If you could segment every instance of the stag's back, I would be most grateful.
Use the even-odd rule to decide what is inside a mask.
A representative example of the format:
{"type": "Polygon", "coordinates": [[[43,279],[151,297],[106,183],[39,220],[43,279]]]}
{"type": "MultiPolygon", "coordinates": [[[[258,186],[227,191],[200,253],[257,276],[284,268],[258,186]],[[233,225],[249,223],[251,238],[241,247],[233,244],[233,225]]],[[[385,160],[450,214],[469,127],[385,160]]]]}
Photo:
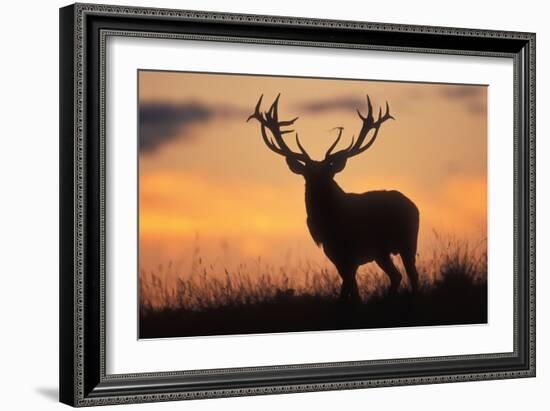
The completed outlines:
{"type": "Polygon", "coordinates": [[[399,191],[371,191],[360,194],[342,192],[331,201],[327,202],[317,202],[315,210],[308,210],[308,226],[315,241],[323,246],[328,253],[352,257],[363,263],[370,261],[378,254],[396,253],[405,250],[415,253],[419,222],[419,213],[416,205],[399,191]]]}

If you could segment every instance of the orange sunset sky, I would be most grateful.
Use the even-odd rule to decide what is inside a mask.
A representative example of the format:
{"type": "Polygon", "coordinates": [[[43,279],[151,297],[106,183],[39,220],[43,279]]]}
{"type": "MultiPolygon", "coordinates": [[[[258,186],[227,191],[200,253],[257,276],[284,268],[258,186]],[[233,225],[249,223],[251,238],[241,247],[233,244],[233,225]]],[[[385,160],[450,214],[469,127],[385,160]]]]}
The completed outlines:
{"type": "MultiPolygon", "coordinates": [[[[369,150],[349,160],[345,169],[334,178],[346,192],[360,192],[379,189],[397,189],[414,201],[420,210],[419,259],[429,255],[434,243],[434,231],[475,242],[485,238],[487,227],[487,86],[429,84],[359,80],[319,79],[173,72],[139,71],[139,193],[140,270],[156,270],[159,265],[176,264],[183,272],[198,255],[205,264],[233,267],[259,259],[275,266],[291,265],[306,261],[329,265],[322,251],[314,243],[307,230],[303,178],[290,172],[283,158],[268,150],[261,138],[259,124],[255,121],[246,122],[260,95],[264,94],[263,110],[267,110],[276,95],[280,92],[279,117],[283,119],[299,118],[295,125],[302,143],[312,157],[320,160],[337,135],[333,127],[345,127],[339,147],[347,146],[362,124],[354,108],[366,113],[366,93],[370,95],[375,112],[388,101],[395,120],[384,123],[376,142],[369,150]]],[[[295,149],[294,134],[287,134],[288,144],[295,149]]]]}

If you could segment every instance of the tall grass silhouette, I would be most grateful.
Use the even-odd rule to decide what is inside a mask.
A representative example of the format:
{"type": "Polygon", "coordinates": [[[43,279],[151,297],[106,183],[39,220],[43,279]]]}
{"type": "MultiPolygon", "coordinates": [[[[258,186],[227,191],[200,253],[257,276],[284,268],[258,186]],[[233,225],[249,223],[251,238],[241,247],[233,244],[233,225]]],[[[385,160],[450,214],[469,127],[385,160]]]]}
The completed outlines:
{"type": "MultiPolygon", "coordinates": [[[[275,267],[258,259],[251,263],[243,263],[232,269],[205,264],[200,254],[200,247],[196,246],[187,273],[179,273],[180,268],[170,263],[165,267],[160,265],[155,272],[141,271],[140,276],[140,338],[146,338],[325,330],[411,326],[485,323],[487,319],[487,265],[486,240],[481,240],[475,244],[452,238],[442,238],[435,232],[437,244],[426,258],[419,258],[420,283],[418,292],[412,296],[405,280],[396,296],[388,294],[388,277],[372,263],[361,267],[357,277],[362,304],[339,304],[340,278],[334,268],[307,261],[294,266],[275,267]]],[[[396,258],[395,263],[403,273],[400,259],[396,258]]]]}

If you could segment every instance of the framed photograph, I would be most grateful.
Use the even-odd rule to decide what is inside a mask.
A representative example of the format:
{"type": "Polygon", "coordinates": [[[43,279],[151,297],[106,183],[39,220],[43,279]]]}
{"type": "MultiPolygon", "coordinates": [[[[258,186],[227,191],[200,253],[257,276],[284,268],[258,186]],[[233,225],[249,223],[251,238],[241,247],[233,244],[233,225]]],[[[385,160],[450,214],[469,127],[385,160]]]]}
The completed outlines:
{"type": "Polygon", "coordinates": [[[60,214],[60,400],[66,404],[81,406],[527,377],[535,377],[535,34],[527,33],[81,4],[60,9],[60,214]]]}

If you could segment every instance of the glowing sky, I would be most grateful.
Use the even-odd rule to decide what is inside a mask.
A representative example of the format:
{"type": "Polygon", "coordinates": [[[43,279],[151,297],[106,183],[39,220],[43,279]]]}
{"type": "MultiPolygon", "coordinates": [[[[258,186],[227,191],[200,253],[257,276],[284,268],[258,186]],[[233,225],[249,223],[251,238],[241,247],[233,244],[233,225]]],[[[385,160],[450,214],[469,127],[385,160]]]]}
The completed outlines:
{"type": "MultiPolygon", "coordinates": [[[[275,264],[288,264],[300,260],[325,261],[323,253],[311,240],[305,223],[304,186],[303,178],[290,172],[283,158],[270,151],[263,143],[257,122],[244,122],[252,112],[260,94],[264,94],[264,109],[280,93],[279,115],[281,119],[299,118],[295,125],[302,143],[314,158],[321,158],[336,136],[335,126],[345,127],[340,146],[345,147],[361,127],[355,107],[366,113],[366,93],[370,96],[376,111],[388,101],[395,120],[383,124],[377,142],[366,152],[349,160],[344,171],[335,177],[344,191],[361,192],[377,189],[397,189],[415,202],[420,211],[420,233],[419,254],[429,253],[434,231],[476,241],[486,236],[487,220],[486,138],[487,128],[487,91],[485,86],[432,84],[190,73],[141,71],[139,75],[140,127],[140,268],[148,270],[170,262],[186,264],[195,254],[207,262],[229,265],[260,257],[275,264]]],[[[287,143],[296,149],[292,134],[287,143]]]]}

